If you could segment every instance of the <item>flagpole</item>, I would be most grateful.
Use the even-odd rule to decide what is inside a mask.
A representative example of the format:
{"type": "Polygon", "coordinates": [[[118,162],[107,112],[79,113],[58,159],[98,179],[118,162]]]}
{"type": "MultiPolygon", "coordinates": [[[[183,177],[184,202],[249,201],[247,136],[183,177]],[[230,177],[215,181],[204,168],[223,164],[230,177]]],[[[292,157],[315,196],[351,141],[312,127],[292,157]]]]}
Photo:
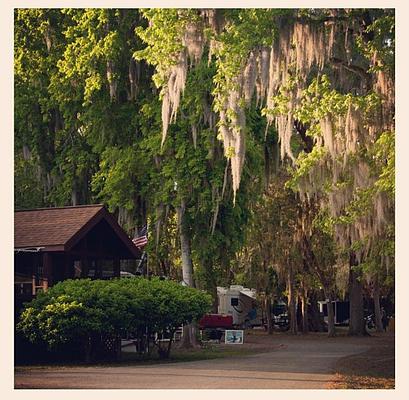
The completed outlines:
{"type": "Polygon", "coordinates": [[[139,231],[136,226],[135,228],[135,232],[133,242],[136,246],[142,253],[137,269],[140,270],[142,266],[142,273],[143,271],[143,263],[146,257],[146,277],[149,278],[149,270],[148,259],[147,254],[143,249],[147,243],[147,234],[148,226],[146,225],[139,231]]]}
{"type": "MultiPolygon", "coordinates": [[[[148,260],[148,256],[146,253],[146,259],[147,275],[147,279],[149,279],[149,267],[148,260]]],[[[148,239],[148,223],[146,223],[146,239],[148,239]]]]}

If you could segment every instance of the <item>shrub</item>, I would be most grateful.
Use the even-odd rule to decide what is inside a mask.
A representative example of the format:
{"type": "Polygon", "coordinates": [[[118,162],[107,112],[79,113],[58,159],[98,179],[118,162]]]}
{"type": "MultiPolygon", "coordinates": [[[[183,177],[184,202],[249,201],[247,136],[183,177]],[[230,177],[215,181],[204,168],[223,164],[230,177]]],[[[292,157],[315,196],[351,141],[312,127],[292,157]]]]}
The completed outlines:
{"type": "Polygon", "coordinates": [[[83,279],[63,281],[50,288],[47,292],[39,294],[37,298],[27,305],[21,315],[17,328],[33,343],[46,343],[51,350],[61,345],[81,341],[86,361],[92,359],[93,351],[98,342],[97,338],[106,337],[119,339],[125,332],[129,332],[139,338],[145,337],[157,346],[161,357],[169,357],[174,332],[179,326],[196,321],[211,308],[211,297],[206,293],[168,281],[156,279],[134,278],[130,279],[96,280],[83,279]],[[156,339],[166,333],[171,339],[163,349],[163,343],[156,339]]]}

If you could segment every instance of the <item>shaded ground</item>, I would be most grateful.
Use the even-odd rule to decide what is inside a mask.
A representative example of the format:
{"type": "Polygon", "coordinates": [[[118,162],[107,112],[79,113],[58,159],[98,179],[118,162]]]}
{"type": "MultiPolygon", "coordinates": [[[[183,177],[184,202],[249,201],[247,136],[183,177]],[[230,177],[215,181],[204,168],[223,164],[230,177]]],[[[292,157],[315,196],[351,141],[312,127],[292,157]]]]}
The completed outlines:
{"type": "Polygon", "coordinates": [[[374,342],[369,350],[361,354],[352,355],[341,359],[335,365],[336,376],[330,387],[337,389],[391,389],[395,388],[395,346],[394,335],[391,333],[376,337],[374,342]]]}
{"type": "MultiPolygon", "coordinates": [[[[341,385],[340,377],[348,371],[355,374],[353,367],[360,373],[359,366],[363,361],[363,354],[371,354],[371,347],[385,347],[385,357],[390,355],[390,349],[394,346],[393,337],[384,335],[379,337],[355,338],[344,336],[328,339],[325,334],[314,334],[293,337],[283,334],[266,335],[253,333],[245,335],[245,345],[218,345],[206,351],[207,358],[219,355],[224,351],[230,352],[222,358],[185,362],[169,362],[162,364],[132,363],[128,357],[125,365],[51,367],[17,367],[15,374],[15,388],[83,388],[166,389],[170,388],[209,389],[221,388],[232,389],[292,389],[327,388],[341,385]]],[[[181,360],[193,352],[175,352],[176,360],[181,360]]],[[[390,377],[395,372],[389,368],[393,364],[381,364],[390,377]]],[[[350,375],[357,377],[363,375],[350,375]]]]}

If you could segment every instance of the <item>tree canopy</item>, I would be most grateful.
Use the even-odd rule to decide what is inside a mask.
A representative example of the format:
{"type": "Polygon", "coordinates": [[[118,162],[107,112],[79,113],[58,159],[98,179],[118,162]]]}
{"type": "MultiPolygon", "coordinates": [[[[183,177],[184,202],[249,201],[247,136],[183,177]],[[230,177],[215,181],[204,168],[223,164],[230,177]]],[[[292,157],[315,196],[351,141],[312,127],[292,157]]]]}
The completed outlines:
{"type": "Polygon", "coordinates": [[[395,139],[394,116],[395,21],[393,9],[15,9],[15,207],[20,208],[105,202],[129,233],[148,222],[151,230],[147,252],[154,273],[178,279],[193,276],[193,285],[209,290],[216,301],[216,285],[227,285],[245,277],[255,267],[262,275],[273,268],[285,282],[286,271],[298,291],[302,282],[312,290],[322,287],[344,290],[353,270],[360,282],[384,281],[389,289],[393,280],[394,251],[395,139]]]}

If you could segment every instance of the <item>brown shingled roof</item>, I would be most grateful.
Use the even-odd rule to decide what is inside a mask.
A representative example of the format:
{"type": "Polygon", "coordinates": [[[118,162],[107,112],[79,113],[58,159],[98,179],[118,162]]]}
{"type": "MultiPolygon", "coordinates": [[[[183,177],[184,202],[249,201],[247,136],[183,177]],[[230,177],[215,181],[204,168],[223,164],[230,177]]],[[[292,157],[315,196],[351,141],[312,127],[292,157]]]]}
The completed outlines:
{"type": "Polygon", "coordinates": [[[114,217],[107,211],[103,205],[98,204],[96,205],[90,205],[54,208],[49,208],[29,210],[16,211],[14,215],[14,249],[43,247],[45,251],[65,251],[69,250],[102,219],[106,221],[126,248],[127,253],[130,258],[138,258],[140,253],[126,233],[119,225],[114,217]]]}
{"type": "Polygon", "coordinates": [[[81,206],[71,207],[53,208],[16,211],[14,215],[14,246],[15,248],[65,245],[79,230],[99,212],[103,209],[103,205],[92,205],[90,206],[81,206]]]}

